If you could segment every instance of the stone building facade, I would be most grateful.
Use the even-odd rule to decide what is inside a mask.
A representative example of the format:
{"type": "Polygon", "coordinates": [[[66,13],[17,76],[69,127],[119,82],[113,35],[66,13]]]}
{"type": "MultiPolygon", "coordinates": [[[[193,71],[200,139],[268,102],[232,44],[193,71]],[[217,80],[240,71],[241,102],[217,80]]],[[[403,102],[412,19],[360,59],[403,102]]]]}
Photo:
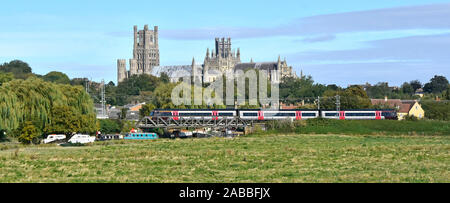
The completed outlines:
{"type": "Polygon", "coordinates": [[[143,30],[138,30],[136,25],[134,28],[134,39],[133,54],[133,58],[129,60],[129,65],[130,69],[127,71],[126,64],[126,59],[118,59],[117,63],[118,75],[118,82],[121,82],[125,79],[133,75],[144,74],[151,74],[153,67],[160,65],[160,60],[158,38],[158,26],[154,26],[153,30],[148,30],[148,25],[145,25],[143,30]]]}
{"type": "Polygon", "coordinates": [[[297,77],[291,66],[287,65],[286,58],[282,61],[278,55],[278,61],[257,63],[252,61],[245,63],[241,63],[241,56],[239,47],[236,52],[232,47],[231,38],[215,38],[215,46],[211,53],[209,48],[207,48],[203,65],[197,65],[194,58],[191,64],[187,65],[167,66],[160,66],[160,60],[158,40],[158,28],[156,25],[153,30],[149,30],[146,24],[143,30],[137,30],[137,26],[134,26],[134,35],[133,58],[129,60],[130,69],[127,70],[126,59],[118,59],[117,63],[118,83],[133,75],[144,74],[150,74],[158,77],[163,73],[167,74],[172,82],[176,82],[185,76],[192,76],[195,70],[196,75],[200,75],[203,83],[210,83],[214,81],[224,73],[229,70],[243,70],[252,69],[265,70],[272,82],[280,82],[282,77],[288,76],[291,77],[297,77]],[[278,71],[279,75],[272,75],[272,71],[278,71]]]}
{"type": "Polygon", "coordinates": [[[206,55],[204,60],[203,71],[203,82],[208,83],[215,81],[217,78],[228,70],[240,70],[244,71],[249,69],[253,69],[262,70],[266,71],[268,75],[272,82],[280,82],[282,77],[296,77],[295,71],[293,71],[292,66],[288,66],[285,58],[282,62],[279,55],[278,60],[279,61],[269,62],[254,63],[252,59],[249,63],[242,63],[240,57],[240,49],[238,48],[236,54],[231,48],[232,44],[230,38],[227,39],[223,38],[222,39],[216,38],[215,41],[215,48],[210,56],[209,49],[207,49],[206,55]],[[279,71],[280,74],[278,76],[272,75],[272,71],[279,71]]]}

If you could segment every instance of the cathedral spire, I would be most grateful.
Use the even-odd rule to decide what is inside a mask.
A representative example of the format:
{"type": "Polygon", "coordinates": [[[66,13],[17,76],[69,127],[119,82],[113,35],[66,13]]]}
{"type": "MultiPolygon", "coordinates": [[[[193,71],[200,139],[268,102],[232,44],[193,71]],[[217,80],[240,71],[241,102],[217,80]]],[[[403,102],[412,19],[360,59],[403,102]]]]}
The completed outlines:
{"type": "Polygon", "coordinates": [[[196,66],[195,65],[195,57],[193,57],[192,62],[192,67],[196,66]]]}
{"type": "Polygon", "coordinates": [[[207,58],[209,58],[209,48],[207,48],[206,57],[207,58]]]}

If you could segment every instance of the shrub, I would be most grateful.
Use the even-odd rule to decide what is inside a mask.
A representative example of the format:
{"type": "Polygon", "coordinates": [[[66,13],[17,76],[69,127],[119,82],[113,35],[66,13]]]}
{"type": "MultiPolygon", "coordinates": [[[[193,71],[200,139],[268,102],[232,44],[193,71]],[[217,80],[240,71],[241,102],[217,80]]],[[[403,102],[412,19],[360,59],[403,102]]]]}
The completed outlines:
{"type": "Polygon", "coordinates": [[[409,121],[418,121],[418,118],[416,116],[410,115],[408,115],[404,117],[404,120],[409,121]]]}
{"type": "Polygon", "coordinates": [[[40,134],[38,130],[33,124],[32,122],[28,121],[26,122],[25,122],[24,126],[21,130],[21,133],[19,137],[18,138],[19,141],[24,144],[31,144],[29,143],[37,144],[39,140],[38,138],[40,134]]]}

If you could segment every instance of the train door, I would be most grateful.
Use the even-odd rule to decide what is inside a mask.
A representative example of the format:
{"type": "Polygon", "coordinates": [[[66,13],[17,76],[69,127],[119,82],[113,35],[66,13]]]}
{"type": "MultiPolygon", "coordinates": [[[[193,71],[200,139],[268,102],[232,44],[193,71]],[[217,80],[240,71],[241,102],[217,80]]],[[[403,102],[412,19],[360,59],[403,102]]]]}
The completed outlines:
{"type": "Polygon", "coordinates": [[[302,112],[301,111],[297,111],[295,112],[296,116],[296,120],[302,120],[302,112]]]}
{"type": "Polygon", "coordinates": [[[172,111],[172,115],[174,120],[179,120],[179,118],[178,115],[179,117],[179,112],[177,111],[172,111]]]}
{"type": "Polygon", "coordinates": [[[382,119],[381,118],[381,111],[377,111],[375,113],[376,115],[375,119],[378,120],[382,119]]]}
{"type": "Polygon", "coordinates": [[[264,112],[262,111],[258,111],[258,120],[264,120],[264,112]]]}
{"type": "Polygon", "coordinates": [[[345,112],[344,111],[340,111],[339,114],[339,119],[341,120],[345,120],[345,112]]]}
{"type": "Polygon", "coordinates": [[[218,112],[216,111],[212,111],[212,120],[218,120],[218,112]]]}

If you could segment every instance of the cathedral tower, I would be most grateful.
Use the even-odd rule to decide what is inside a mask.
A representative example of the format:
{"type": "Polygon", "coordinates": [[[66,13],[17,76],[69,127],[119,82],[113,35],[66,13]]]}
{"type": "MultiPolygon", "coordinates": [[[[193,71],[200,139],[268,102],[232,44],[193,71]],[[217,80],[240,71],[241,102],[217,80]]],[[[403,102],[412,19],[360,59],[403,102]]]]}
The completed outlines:
{"type": "Polygon", "coordinates": [[[145,25],[143,30],[138,30],[136,24],[133,28],[134,33],[133,58],[129,60],[130,66],[130,70],[128,73],[126,70],[126,62],[122,59],[118,60],[118,82],[122,82],[123,80],[130,76],[140,74],[151,74],[153,67],[160,65],[160,60],[158,38],[158,26],[154,26],[154,30],[149,30],[147,25],[145,25]]]}

